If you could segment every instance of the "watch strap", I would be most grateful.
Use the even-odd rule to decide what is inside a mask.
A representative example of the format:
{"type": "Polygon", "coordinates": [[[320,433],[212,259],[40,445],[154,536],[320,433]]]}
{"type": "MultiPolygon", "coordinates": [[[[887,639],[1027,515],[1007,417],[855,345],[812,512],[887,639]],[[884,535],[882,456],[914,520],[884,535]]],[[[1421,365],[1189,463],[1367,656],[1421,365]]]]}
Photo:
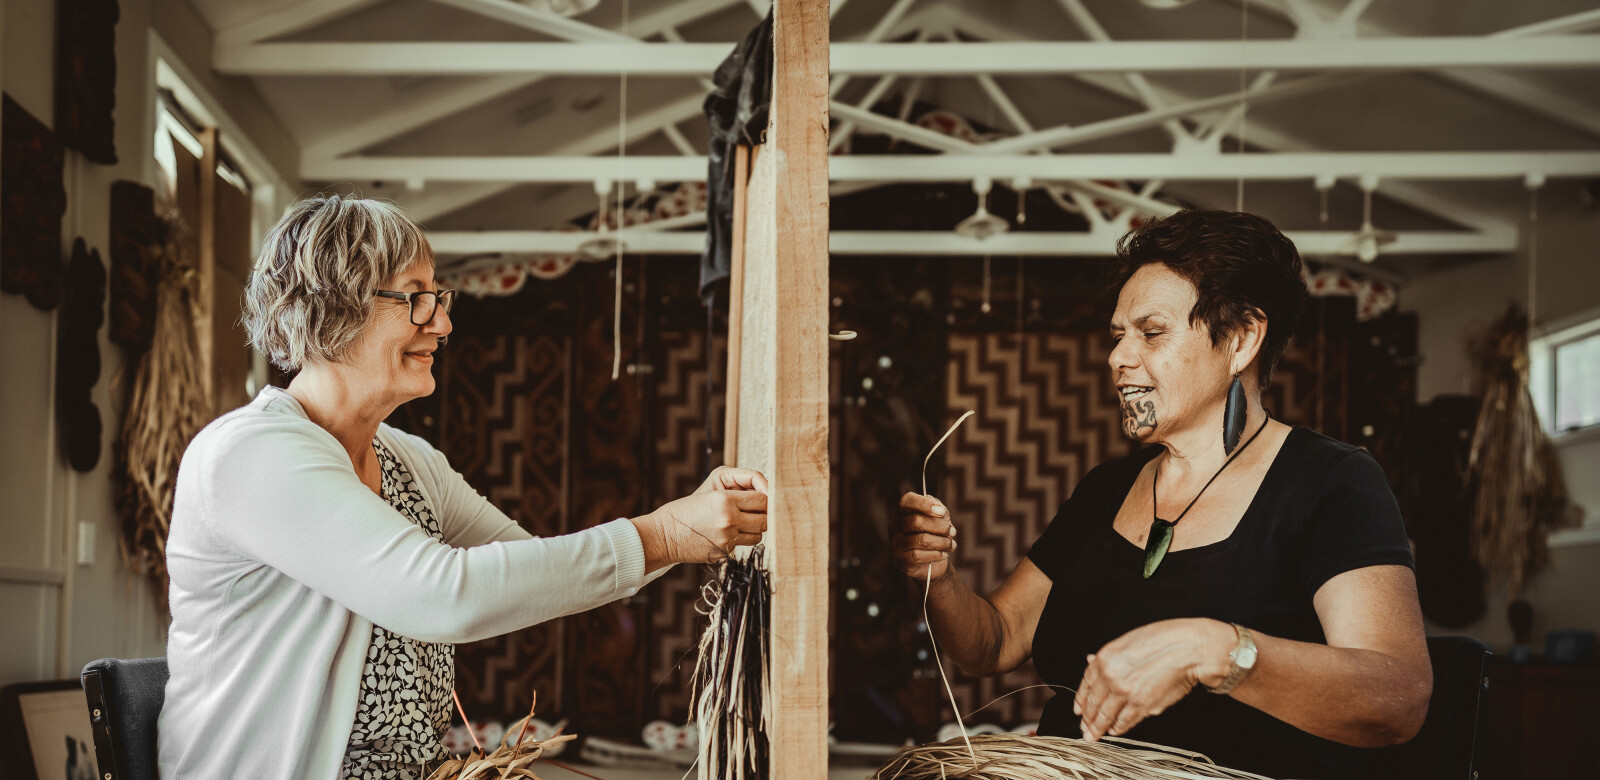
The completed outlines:
{"type": "Polygon", "coordinates": [[[1237,638],[1236,646],[1229,652],[1230,670],[1226,678],[1216,686],[1206,686],[1209,692],[1221,695],[1231,693],[1254,668],[1255,661],[1253,657],[1249,666],[1240,665],[1240,658],[1248,651],[1253,656],[1256,650],[1252,632],[1240,624],[1233,623],[1237,638]]]}

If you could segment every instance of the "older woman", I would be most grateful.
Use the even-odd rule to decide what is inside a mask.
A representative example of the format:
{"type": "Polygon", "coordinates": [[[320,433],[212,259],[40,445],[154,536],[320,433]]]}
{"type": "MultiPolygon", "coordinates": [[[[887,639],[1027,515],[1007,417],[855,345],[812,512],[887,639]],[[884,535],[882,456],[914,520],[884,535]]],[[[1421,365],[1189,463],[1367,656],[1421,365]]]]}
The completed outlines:
{"type": "Polygon", "coordinates": [[[299,371],[287,389],[265,388],[251,404],[219,417],[194,439],[182,461],[167,551],[170,576],[169,682],[159,726],[160,771],[165,778],[275,777],[280,778],[413,778],[442,755],[454,684],[453,645],[519,629],[629,596],[672,563],[714,561],[735,545],[754,543],[765,529],[765,479],[749,470],[718,469],[697,492],[639,518],[621,519],[563,537],[533,538],[476,492],[428,443],[382,423],[400,404],[433,392],[432,363],[451,330],[452,291],[438,289],[428,241],[393,205],[329,195],[296,203],[267,236],[245,294],[244,322],[254,346],[284,369],[299,371]]]}
{"type": "Polygon", "coordinates": [[[1031,658],[1044,681],[1062,687],[1041,713],[1040,734],[1099,738],[1109,733],[1198,751],[1223,764],[1281,777],[1355,777],[1371,755],[1355,749],[1406,741],[1421,727],[1431,690],[1431,675],[1409,549],[1395,499],[1377,463],[1363,450],[1270,418],[1260,399],[1301,312],[1306,291],[1295,246],[1266,221],[1243,213],[1184,211],[1131,232],[1119,244],[1117,305],[1112,320],[1111,378],[1121,396],[1123,432],[1145,448],[1090,470],[1007,581],[987,596],[975,595],[948,564],[958,538],[947,509],[936,497],[906,494],[896,548],[898,566],[917,579],[930,578],[928,609],[941,646],[970,674],[1002,674],[1031,658]]]}

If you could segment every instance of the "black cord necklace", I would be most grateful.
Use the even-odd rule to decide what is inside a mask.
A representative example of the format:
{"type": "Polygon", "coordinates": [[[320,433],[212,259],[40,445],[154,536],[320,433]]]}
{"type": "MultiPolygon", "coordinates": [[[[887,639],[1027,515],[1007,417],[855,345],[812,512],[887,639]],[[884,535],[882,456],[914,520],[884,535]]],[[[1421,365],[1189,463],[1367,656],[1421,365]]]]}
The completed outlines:
{"type": "Polygon", "coordinates": [[[1220,474],[1247,448],[1254,442],[1264,430],[1271,418],[1268,416],[1257,430],[1242,446],[1238,447],[1196,495],[1175,520],[1169,521],[1157,517],[1158,505],[1156,487],[1159,480],[1159,463],[1156,467],[1152,485],[1152,521],[1145,547],[1146,553],[1142,576],[1147,579],[1152,576],[1162,561],[1169,548],[1174,532],[1175,525],[1183,518],[1220,474]]]}

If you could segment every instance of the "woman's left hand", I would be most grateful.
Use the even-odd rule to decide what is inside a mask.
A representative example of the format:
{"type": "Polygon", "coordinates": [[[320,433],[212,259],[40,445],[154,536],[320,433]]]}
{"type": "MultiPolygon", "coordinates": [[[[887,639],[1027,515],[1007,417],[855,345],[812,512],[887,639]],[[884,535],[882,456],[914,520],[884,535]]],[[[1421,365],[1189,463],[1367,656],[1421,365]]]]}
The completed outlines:
{"type": "Polygon", "coordinates": [[[1228,654],[1236,642],[1236,631],[1226,623],[1202,618],[1162,620],[1129,632],[1104,646],[1098,653],[1088,656],[1088,666],[1074,700],[1074,713],[1080,716],[1084,738],[1093,742],[1104,735],[1122,735],[1146,718],[1157,715],[1185,696],[1201,681],[1215,683],[1225,678],[1229,670],[1228,654]]]}

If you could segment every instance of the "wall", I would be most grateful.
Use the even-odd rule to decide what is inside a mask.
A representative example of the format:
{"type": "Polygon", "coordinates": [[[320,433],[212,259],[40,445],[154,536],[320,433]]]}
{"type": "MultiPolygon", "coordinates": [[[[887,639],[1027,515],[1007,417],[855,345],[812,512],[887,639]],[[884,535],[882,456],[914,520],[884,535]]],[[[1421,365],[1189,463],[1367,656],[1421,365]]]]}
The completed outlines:
{"type": "MultiPolygon", "coordinates": [[[[1409,283],[1401,292],[1401,307],[1419,314],[1419,344],[1425,359],[1418,372],[1418,402],[1425,402],[1442,393],[1463,393],[1471,391],[1471,367],[1464,347],[1467,336],[1483,329],[1513,300],[1527,308],[1530,277],[1529,254],[1525,230],[1524,246],[1518,254],[1486,260],[1423,276],[1409,283]]],[[[1535,651],[1541,650],[1544,633],[1552,629],[1579,628],[1600,632],[1600,522],[1600,438],[1591,437],[1558,443],[1558,452],[1571,496],[1585,511],[1588,529],[1559,532],[1552,539],[1552,565],[1529,584],[1524,595],[1533,606],[1535,651]]],[[[1594,203],[1579,196],[1577,181],[1553,182],[1540,194],[1541,217],[1538,227],[1534,306],[1537,323],[1552,323],[1600,309],[1600,213],[1594,203]]],[[[1507,598],[1502,589],[1490,592],[1488,614],[1462,631],[1437,630],[1441,633],[1466,633],[1487,642],[1498,653],[1513,643],[1504,610],[1507,598]]]]}
{"type": "MultiPolygon", "coordinates": [[[[120,523],[112,505],[112,439],[119,419],[113,386],[123,369],[120,352],[100,330],[102,372],[93,394],[105,427],[101,460],[94,471],[82,475],[67,468],[57,446],[52,407],[56,314],[36,310],[20,297],[0,294],[0,333],[5,334],[7,360],[0,376],[0,539],[0,626],[0,683],[76,676],[85,662],[104,656],[141,657],[164,653],[165,626],[155,587],[125,572],[116,549],[120,523]],[[80,524],[94,534],[92,565],[75,564],[80,524]]],[[[107,260],[110,184],[118,180],[150,181],[152,79],[149,64],[151,22],[195,74],[209,74],[209,35],[193,10],[181,0],[122,0],[116,40],[118,66],[115,116],[118,165],[98,166],[68,151],[65,180],[69,207],[63,222],[63,249],[80,235],[107,260]]],[[[0,8],[0,87],[47,125],[53,116],[54,6],[53,0],[7,0],[0,8]]],[[[297,171],[299,149],[248,84],[205,76],[197,87],[211,92],[223,110],[251,130],[251,139],[276,171],[297,171]]]]}

